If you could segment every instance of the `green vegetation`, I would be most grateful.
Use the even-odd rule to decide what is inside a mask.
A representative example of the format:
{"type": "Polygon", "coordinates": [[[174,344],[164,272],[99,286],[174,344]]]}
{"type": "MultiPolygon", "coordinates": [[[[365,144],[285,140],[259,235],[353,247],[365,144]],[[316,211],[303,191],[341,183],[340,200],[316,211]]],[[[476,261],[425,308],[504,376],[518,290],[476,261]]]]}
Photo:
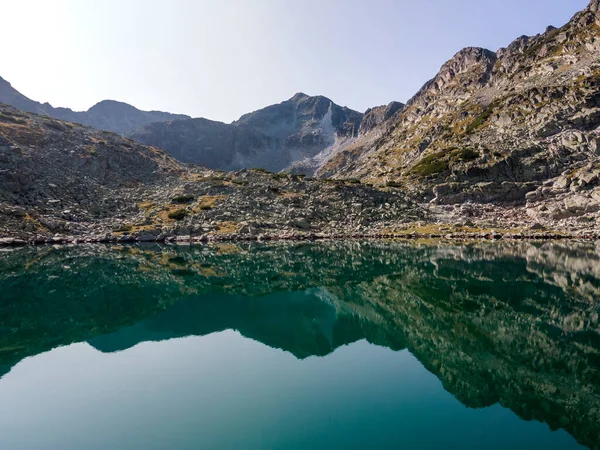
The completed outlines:
{"type": "Polygon", "coordinates": [[[544,45],[548,44],[562,31],[564,27],[558,28],[549,31],[544,40],[542,40],[536,44],[533,45],[526,50],[525,49],[524,55],[527,57],[536,56],[543,47],[544,45]]]}
{"type": "Polygon", "coordinates": [[[17,118],[11,114],[7,113],[0,113],[0,120],[17,124],[24,124],[28,123],[25,120],[17,118]]]}
{"type": "MultiPolygon", "coordinates": [[[[333,184],[343,185],[344,184],[361,184],[361,180],[353,178],[354,179],[339,179],[325,178],[321,180],[326,183],[333,184]]],[[[312,182],[315,178],[309,178],[306,180],[311,180],[312,182]]]]}
{"type": "Polygon", "coordinates": [[[276,180],[281,179],[287,179],[289,175],[288,173],[279,173],[273,172],[263,168],[253,168],[248,170],[251,170],[249,171],[257,172],[270,175],[272,178],[276,180]]]}
{"type": "Polygon", "coordinates": [[[191,203],[195,200],[195,196],[190,194],[184,194],[177,196],[172,199],[172,203],[179,204],[187,204],[191,203]]]}
{"type": "Polygon", "coordinates": [[[239,179],[232,179],[231,181],[232,183],[237,185],[244,186],[248,184],[248,181],[239,179]]]}
{"type": "Polygon", "coordinates": [[[494,110],[499,106],[499,101],[494,101],[487,106],[480,115],[476,117],[472,123],[468,126],[466,130],[466,134],[471,134],[474,132],[487,122],[489,118],[493,115],[494,110]]]}
{"type": "Polygon", "coordinates": [[[451,147],[442,151],[429,155],[425,157],[411,169],[410,173],[422,176],[437,175],[449,169],[453,163],[474,161],[480,157],[480,153],[478,150],[471,148],[460,149],[455,147],[451,147]]]}
{"type": "Polygon", "coordinates": [[[389,181],[384,185],[387,187],[398,188],[402,187],[402,184],[394,181],[389,181]]]}
{"type": "Polygon", "coordinates": [[[252,171],[270,175],[272,178],[276,180],[281,179],[286,179],[288,178],[290,174],[286,173],[279,173],[273,172],[263,168],[253,168],[249,170],[252,171]]]}
{"type": "Polygon", "coordinates": [[[275,174],[274,172],[267,170],[263,168],[251,168],[250,171],[258,172],[268,174],[275,174]]]}
{"type": "Polygon", "coordinates": [[[548,52],[548,56],[551,57],[559,56],[563,53],[564,49],[564,45],[562,44],[557,44],[549,49],[548,52]]]}
{"type": "Polygon", "coordinates": [[[449,162],[445,158],[447,154],[446,150],[425,157],[416,165],[411,169],[411,173],[419,175],[424,176],[439,174],[449,169],[449,162]]]}
{"type": "Polygon", "coordinates": [[[199,198],[197,203],[192,209],[193,212],[196,213],[213,209],[217,202],[224,200],[228,197],[224,196],[216,196],[206,195],[199,198]]]}
{"type": "Polygon", "coordinates": [[[202,182],[211,182],[209,183],[216,182],[220,182],[229,181],[230,179],[225,176],[209,176],[205,177],[201,177],[195,178],[195,181],[202,182]]]}
{"type": "Polygon", "coordinates": [[[480,154],[477,150],[469,148],[464,148],[466,149],[459,150],[456,154],[456,159],[462,161],[466,162],[475,160],[479,158],[480,154]]]}
{"type": "MultiPolygon", "coordinates": [[[[63,132],[67,130],[65,126],[58,122],[54,121],[49,121],[44,123],[47,127],[56,131],[63,132]]],[[[100,141],[99,144],[107,144],[103,141],[100,141]]]]}
{"type": "Polygon", "coordinates": [[[427,160],[429,161],[422,162],[413,168],[413,172],[423,176],[434,175],[441,173],[448,170],[449,166],[448,162],[444,160],[427,160]]]}
{"type": "Polygon", "coordinates": [[[184,219],[188,214],[187,210],[182,209],[178,209],[173,211],[168,214],[168,218],[179,221],[184,219]]]}

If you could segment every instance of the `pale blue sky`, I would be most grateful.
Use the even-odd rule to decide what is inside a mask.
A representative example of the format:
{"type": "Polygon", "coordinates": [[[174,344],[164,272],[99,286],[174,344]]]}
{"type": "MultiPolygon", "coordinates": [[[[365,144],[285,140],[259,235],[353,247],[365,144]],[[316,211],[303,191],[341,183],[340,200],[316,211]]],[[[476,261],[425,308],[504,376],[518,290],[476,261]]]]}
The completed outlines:
{"type": "Polygon", "coordinates": [[[0,0],[3,39],[0,75],[12,83],[14,87],[33,99],[83,111],[102,99],[122,100],[143,109],[156,109],[226,121],[234,120],[242,114],[284,100],[301,91],[311,95],[325,95],[340,104],[362,111],[369,107],[395,100],[406,101],[429,79],[434,76],[442,64],[465,46],[479,46],[496,50],[520,35],[542,33],[547,25],[560,26],[588,4],[589,0],[189,0],[0,0]]]}

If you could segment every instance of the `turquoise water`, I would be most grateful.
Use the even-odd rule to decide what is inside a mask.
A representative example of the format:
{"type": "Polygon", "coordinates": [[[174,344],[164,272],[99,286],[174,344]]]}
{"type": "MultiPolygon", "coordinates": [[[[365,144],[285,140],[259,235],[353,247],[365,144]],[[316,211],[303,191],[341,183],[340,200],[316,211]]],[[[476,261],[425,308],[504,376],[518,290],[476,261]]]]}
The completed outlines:
{"type": "Polygon", "coordinates": [[[594,245],[556,244],[464,244],[339,243],[335,244],[180,247],[175,246],[39,248],[0,253],[0,448],[17,449],[290,449],[372,448],[553,449],[598,448],[600,432],[600,336],[599,332],[600,252],[594,245]]]}

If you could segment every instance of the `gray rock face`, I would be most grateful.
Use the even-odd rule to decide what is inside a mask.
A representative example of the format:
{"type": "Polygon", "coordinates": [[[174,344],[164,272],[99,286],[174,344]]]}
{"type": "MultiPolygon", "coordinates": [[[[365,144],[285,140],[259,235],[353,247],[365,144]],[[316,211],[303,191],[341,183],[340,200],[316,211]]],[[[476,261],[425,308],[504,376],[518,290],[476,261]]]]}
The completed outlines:
{"type": "Polygon", "coordinates": [[[189,116],[172,114],[158,111],[142,111],[128,104],[110,100],[103,101],[95,105],[86,112],[77,112],[67,108],[55,108],[47,103],[42,104],[26,97],[13,88],[10,83],[0,77],[0,102],[14,107],[23,111],[52,117],[58,119],[90,126],[102,130],[111,131],[125,135],[149,123],[163,121],[187,118],[189,116]]]}
{"type": "Polygon", "coordinates": [[[153,123],[133,133],[131,137],[140,142],[162,148],[181,161],[196,163],[213,169],[224,170],[235,170],[243,168],[261,168],[276,171],[284,169],[294,162],[314,156],[334,144],[338,140],[357,136],[363,115],[348,108],[338,106],[330,100],[322,96],[312,97],[300,93],[286,101],[245,115],[230,125],[205,119],[180,120],[167,123],[153,123]]]}
{"type": "Polygon", "coordinates": [[[287,170],[293,173],[302,174],[313,176],[317,174],[327,178],[329,165],[337,166],[338,162],[353,159],[355,155],[361,153],[364,149],[374,145],[389,129],[394,124],[394,119],[406,106],[402,103],[394,101],[389,104],[368,109],[364,114],[359,127],[358,134],[343,137],[335,140],[335,142],[313,157],[294,162],[287,170]]]}
{"type": "Polygon", "coordinates": [[[443,205],[466,202],[532,204],[540,197],[546,203],[555,201],[556,214],[535,210],[539,205],[532,206],[530,214],[541,219],[547,216],[562,217],[583,215],[582,220],[597,221],[594,209],[566,208],[564,202],[570,196],[582,196],[577,190],[584,190],[591,203],[597,188],[591,181],[595,176],[588,168],[598,161],[600,136],[600,13],[598,0],[592,0],[586,9],[578,13],[562,28],[548,27],[545,32],[532,37],[521,36],[497,53],[476,47],[463,49],[442,66],[438,74],[431,80],[393,116],[385,132],[334,155],[322,164],[317,174],[325,177],[356,178],[375,183],[398,183],[413,191],[421,199],[443,205]],[[580,173],[577,184],[565,182],[580,173]],[[549,190],[549,185],[568,185],[549,190]]]}
{"type": "Polygon", "coordinates": [[[405,106],[403,103],[395,101],[387,105],[371,108],[366,111],[360,126],[359,134],[366,134],[390,119],[399,111],[401,111],[405,106]]]}

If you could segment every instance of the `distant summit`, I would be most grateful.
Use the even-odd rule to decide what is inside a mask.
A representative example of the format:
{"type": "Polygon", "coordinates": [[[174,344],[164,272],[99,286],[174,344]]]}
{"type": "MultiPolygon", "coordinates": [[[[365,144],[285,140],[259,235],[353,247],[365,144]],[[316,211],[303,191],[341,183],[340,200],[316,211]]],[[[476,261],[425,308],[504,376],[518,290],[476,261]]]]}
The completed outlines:
{"type": "Polygon", "coordinates": [[[189,116],[172,114],[158,111],[142,111],[128,104],[110,100],[103,101],[95,105],[86,112],[77,112],[67,108],[56,108],[48,103],[41,103],[30,99],[14,89],[8,81],[0,77],[0,103],[5,103],[23,111],[52,117],[58,119],[87,125],[102,130],[115,132],[123,135],[128,134],[141,127],[153,122],[189,118],[189,116]]]}
{"type": "Polygon", "coordinates": [[[244,115],[231,124],[227,124],[203,119],[192,119],[150,124],[132,134],[131,137],[143,143],[162,148],[181,161],[197,163],[213,169],[228,170],[258,167],[275,171],[286,169],[295,162],[313,157],[341,140],[357,136],[363,116],[360,112],[336,104],[328,98],[321,96],[309,96],[303,93],[298,93],[288,100],[244,115]]]}

